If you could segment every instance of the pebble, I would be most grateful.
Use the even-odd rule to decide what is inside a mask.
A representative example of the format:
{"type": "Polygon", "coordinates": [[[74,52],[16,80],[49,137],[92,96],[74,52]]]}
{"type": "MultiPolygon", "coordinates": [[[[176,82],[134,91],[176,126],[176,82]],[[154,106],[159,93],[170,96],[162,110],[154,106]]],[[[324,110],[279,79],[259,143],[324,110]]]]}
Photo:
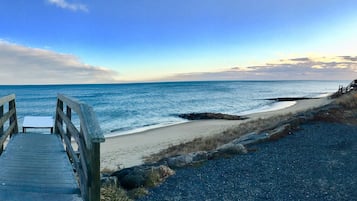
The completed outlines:
{"type": "Polygon", "coordinates": [[[253,145],[259,150],[243,155],[238,155],[231,158],[211,160],[198,167],[187,167],[177,169],[175,175],[169,178],[166,182],[155,188],[151,189],[149,195],[139,199],[140,201],[167,200],[186,200],[197,201],[220,200],[242,200],[246,201],[255,200],[332,200],[355,200],[357,196],[357,127],[343,124],[322,122],[312,122],[302,125],[300,130],[294,132],[294,135],[289,135],[279,140],[253,145]]]}

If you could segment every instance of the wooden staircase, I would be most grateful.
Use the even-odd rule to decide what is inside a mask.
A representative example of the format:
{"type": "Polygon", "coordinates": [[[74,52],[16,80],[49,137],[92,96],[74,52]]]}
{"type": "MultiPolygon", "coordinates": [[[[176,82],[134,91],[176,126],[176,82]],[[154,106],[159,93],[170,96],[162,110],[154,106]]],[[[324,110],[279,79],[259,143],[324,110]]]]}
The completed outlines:
{"type": "Polygon", "coordinates": [[[42,200],[67,201],[77,201],[81,200],[90,201],[100,201],[100,157],[99,153],[100,147],[100,143],[104,141],[104,137],[91,107],[72,98],[69,98],[62,95],[58,95],[57,102],[55,124],[55,134],[31,133],[18,133],[18,128],[16,114],[15,95],[10,95],[0,99],[0,201],[38,201],[42,200]],[[72,110],[77,114],[81,124],[76,126],[71,121],[72,115],[72,110]],[[8,111],[4,113],[5,107],[8,111]]]}

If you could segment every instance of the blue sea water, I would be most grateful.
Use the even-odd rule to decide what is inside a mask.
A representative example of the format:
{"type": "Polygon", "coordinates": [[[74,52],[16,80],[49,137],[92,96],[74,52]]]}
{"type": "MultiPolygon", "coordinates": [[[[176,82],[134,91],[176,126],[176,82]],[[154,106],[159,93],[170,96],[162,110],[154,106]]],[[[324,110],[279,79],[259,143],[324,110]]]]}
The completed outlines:
{"type": "Polygon", "coordinates": [[[275,106],[273,101],[263,100],[268,98],[285,97],[317,97],[329,93],[335,92],[339,85],[347,85],[349,81],[213,81],[207,82],[203,81],[201,82],[178,82],[156,83],[121,84],[64,85],[43,85],[21,86],[0,86],[0,96],[4,96],[12,93],[16,93],[16,100],[19,123],[21,126],[24,116],[32,115],[55,116],[56,96],[59,93],[74,97],[92,106],[96,113],[101,126],[106,136],[117,135],[135,132],[156,127],[179,123],[187,121],[176,116],[181,113],[202,112],[217,112],[231,114],[246,114],[255,111],[263,110],[275,106]]]}

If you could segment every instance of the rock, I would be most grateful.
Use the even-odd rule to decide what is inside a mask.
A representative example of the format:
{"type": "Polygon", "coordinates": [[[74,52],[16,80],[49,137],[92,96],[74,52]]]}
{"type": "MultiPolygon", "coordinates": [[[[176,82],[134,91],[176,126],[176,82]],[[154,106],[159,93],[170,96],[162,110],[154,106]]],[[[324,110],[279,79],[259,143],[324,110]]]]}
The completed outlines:
{"type": "Polygon", "coordinates": [[[119,170],[111,174],[111,176],[114,176],[118,178],[118,180],[120,180],[124,178],[125,176],[129,174],[133,171],[134,171],[134,167],[130,168],[127,168],[119,170]]]}
{"type": "Polygon", "coordinates": [[[123,169],[113,173],[111,176],[118,178],[118,182],[124,189],[129,190],[142,187],[151,187],[156,185],[161,182],[168,177],[174,174],[175,172],[168,167],[163,165],[156,167],[147,166],[143,165],[144,166],[138,166],[130,168],[123,169]]]}
{"type": "Polygon", "coordinates": [[[193,156],[189,154],[185,154],[187,155],[181,155],[169,158],[168,157],[167,163],[170,168],[175,168],[187,166],[187,165],[192,164],[193,160],[193,156]]]}
{"type": "Polygon", "coordinates": [[[280,126],[273,130],[269,132],[269,140],[277,140],[291,133],[290,130],[291,132],[291,125],[289,124],[285,124],[281,126],[280,126]]]}
{"type": "Polygon", "coordinates": [[[267,140],[268,138],[269,137],[267,133],[260,133],[258,134],[254,132],[247,134],[242,136],[237,139],[233,140],[232,143],[237,144],[241,144],[245,146],[251,144],[253,144],[261,142],[267,140]]]}
{"type": "Polygon", "coordinates": [[[227,154],[232,154],[230,155],[239,154],[243,154],[247,153],[247,151],[243,144],[227,143],[229,144],[225,144],[217,148],[217,151],[220,152],[227,154]]]}
{"type": "Polygon", "coordinates": [[[228,143],[229,144],[225,144],[219,147],[213,152],[210,155],[210,159],[214,159],[224,157],[228,157],[233,155],[242,154],[248,153],[247,149],[242,144],[228,143]]]}
{"type": "Polygon", "coordinates": [[[175,174],[175,171],[174,171],[168,167],[163,165],[158,166],[160,167],[154,167],[152,168],[146,172],[146,178],[145,187],[152,187],[156,186],[161,183],[167,178],[172,175],[175,174]]]}
{"type": "Polygon", "coordinates": [[[205,151],[200,151],[196,152],[187,154],[181,155],[176,156],[165,159],[168,166],[172,168],[178,168],[190,165],[204,161],[208,160],[209,158],[209,153],[205,151]]]}
{"type": "Polygon", "coordinates": [[[125,189],[130,190],[136,188],[143,187],[145,184],[145,180],[144,175],[140,174],[130,174],[126,176],[121,180],[119,181],[121,186],[125,189]]]}
{"type": "Polygon", "coordinates": [[[279,102],[290,101],[306,100],[307,99],[317,99],[317,98],[301,97],[277,97],[279,98],[274,98],[264,99],[266,100],[270,100],[279,102]]]}
{"type": "Polygon", "coordinates": [[[175,171],[168,167],[163,165],[160,165],[157,169],[159,173],[161,178],[166,178],[175,174],[175,171]]]}
{"type": "Polygon", "coordinates": [[[119,184],[125,189],[129,190],[131,189],[140,187],[144,185],[145,183],[145,172],[143,168],[144,167],[137,166],[135,167],[134,167],[123,169],[115,172],[110,176],[114,176],[117,177],[119,184]]]}
{"type": "Polygon", "coordinates": [[[205,161],[208,159],[208,153],[205,151],[198,151],[200,152],[195,152],[190,154],[192,157],[192,162],[195,163],[196,163],[200,162],[205,161]]]}
{"type": "Polygon", "coordinates": [[[102,176],[101,177],[101,185],[104,186],[118,186],[118,181],[117,177],[113,176],[110,176],[104,175],[102,176]]]}
{"type": "Polygon", "coordinates": [[[234,115],[225,114],[219,113],[189,113],[187,114],[181,114],[177,115],[181,118],[182,118],[190,120],[196,120],[213,119],[217,119],[234,120],[243,120],[248,118],[240,116],[234,115]]]}

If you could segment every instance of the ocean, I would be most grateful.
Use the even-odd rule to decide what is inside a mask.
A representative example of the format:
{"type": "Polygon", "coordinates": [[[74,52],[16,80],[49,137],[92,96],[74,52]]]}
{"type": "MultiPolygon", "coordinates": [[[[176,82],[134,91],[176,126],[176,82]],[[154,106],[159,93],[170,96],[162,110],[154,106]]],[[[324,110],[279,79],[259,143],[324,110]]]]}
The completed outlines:
{"type": "Polygon", "coordinates": [[[116,84],[65,85],[58,85],[0,86],[0,96],[4,96],[10,94],[15,93],[19,125],[22,125],[24,116],[32,115],[51,116],[55,116],[56,98],[58,93],[73,97],[85,102],[93,107],[105,136],[113,136],[133,133],[154,128],[181,123],[188,121],[178,117],[178,114],[196,112],[217,112],[238,115],[281,108],[293,104],[291,103],[278,103],[264,99],[283,97],[319,97],[337,91],[339,85],[347,85],[350,81],[198,81],[196,82],[176,82],[154,83],[116,84]]]}

